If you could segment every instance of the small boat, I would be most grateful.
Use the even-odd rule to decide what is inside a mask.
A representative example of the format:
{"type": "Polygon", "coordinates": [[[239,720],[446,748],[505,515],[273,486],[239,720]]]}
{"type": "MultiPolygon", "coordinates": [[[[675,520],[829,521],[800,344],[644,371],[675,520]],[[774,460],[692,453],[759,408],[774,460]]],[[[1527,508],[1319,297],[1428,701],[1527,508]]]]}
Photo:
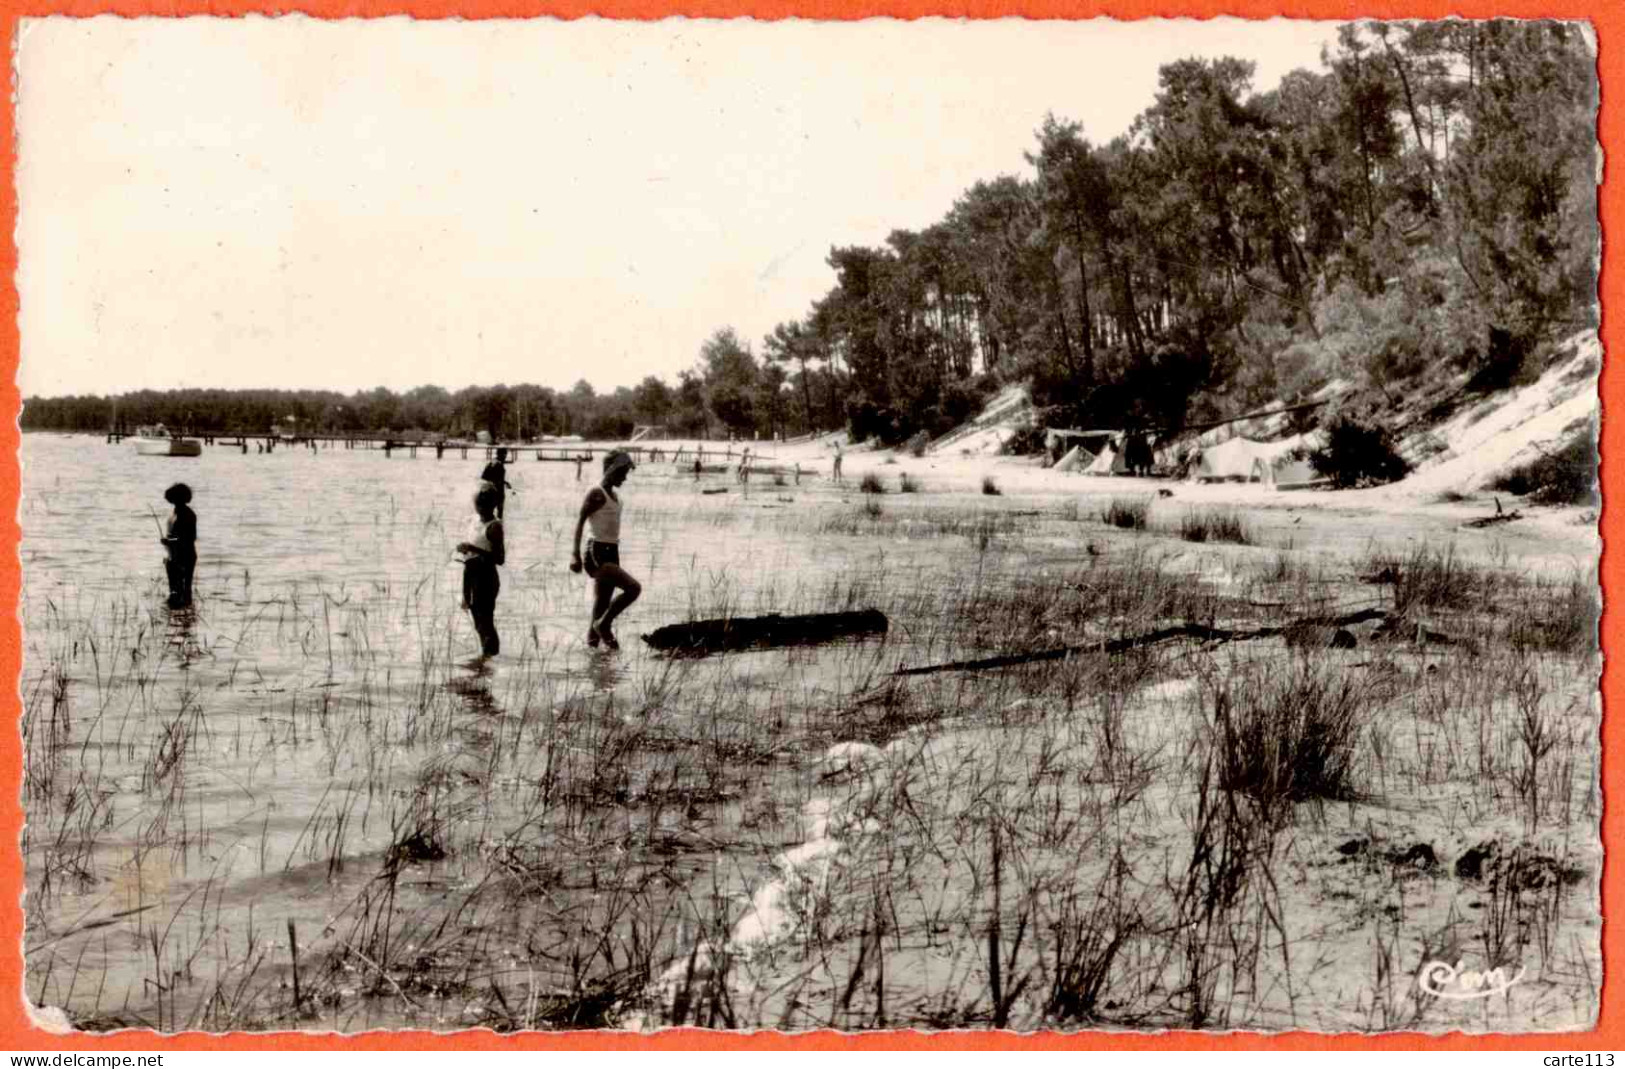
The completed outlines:
{"type": "Polygon", "coordinates": [[[202,443],[198,440],[172,436],[162,424],[138,427],[135,443],[138,455],[155,456],[197,457],[202,454],[202,443]]]}

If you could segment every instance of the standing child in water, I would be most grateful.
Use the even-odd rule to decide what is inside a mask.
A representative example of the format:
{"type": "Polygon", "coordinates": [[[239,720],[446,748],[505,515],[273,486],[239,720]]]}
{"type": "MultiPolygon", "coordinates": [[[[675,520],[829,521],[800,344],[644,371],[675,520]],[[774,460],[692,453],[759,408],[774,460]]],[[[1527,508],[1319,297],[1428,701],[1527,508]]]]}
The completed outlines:
{"type": "Polygon", "coordinates": [[[494,608],[500,588],[500,581],[497,568],[505,563],[505,543],[502,521],[494,514],[500,496],[493,487],[483,484],[473,498],[477,516],[471,523],[468,540],[458,544],[455,550],[464,556],[463,598],[465,607],[471,614],[481,642],[482,657],[496,656],[500,650],[500,641],[494,625],[494,608]]]}
{"type": "Polygon", "coordinates": [[[641,585],[621,567],[618,554],[622,505],[616,491],[636,465],[625,451],[614,451],[605,456],[601,483],[589,490],[582,504],[574,536],[574,545],[570,568],[573,573],[584,571],[594,582],[594,601],[587,639],[589,647],[604,646],[611,650],[620,648],[610,625],[641,594],[641,585]],[[581,547],[583,528],[590,525],[591,533],[584,556],[581,547]]]}
{"type": "Polygon", "coordinates": [[[195,513],[188,507],[193,494],[187,484],[175,483],[164,492],[164,499],[173,506],[166,528],[160,540],[167,550],[165,565],[170,591],[167,604],[171,608],[183,608],[192,604],[193,576],[197,557],[196,552],[197,523],[195,513]]]}
{"type": "Polygon", "coordinates": [[[489,484],[496,490],[497,498],[495,505],[495,514],[498,519],[504,519],[506,491],[512,487],[506,478],[506,468],[507,450],[504,446],[496,449],[495,458],[484,467],[480,477],[482,481],[489,484]]]}

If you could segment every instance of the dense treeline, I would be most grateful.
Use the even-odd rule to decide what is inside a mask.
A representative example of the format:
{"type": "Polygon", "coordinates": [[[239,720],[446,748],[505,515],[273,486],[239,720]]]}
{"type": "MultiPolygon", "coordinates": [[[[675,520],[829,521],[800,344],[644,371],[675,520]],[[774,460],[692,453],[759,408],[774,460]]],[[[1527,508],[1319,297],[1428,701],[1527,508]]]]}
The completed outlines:
{"type": "Polygon", "coordinates": [[[995,383],[1024,377],[1053,421],[1075,425],[1171,424],[1235,414],[1271,399],[1297,397],[1334,379],[1385,386],[1442,366],[1509,377],[1538,342],[1596,320],[1596,90],[1592,51],[1576,25],[1502,21],[1360,25],[1345,28],[1320,73],[1297,70],[1271,91],[1251,95],[1252,64],[1233,59],[1181,61],[1161,68],[1157,98],[1123,137],[1095,146],[1075,124],[1047,117],[1027,158],[1034,174],[980,183],[965,193],[945,218],[922,232],[895,231],[884,248],[836,248],[829,257],[837,282],[802,321],[783,325],[767,341],[768,360],[794,367],[792,422],[827,422],[831,414],[797,377],[809,366],[841,380],[832,392],[855,433],[889,442],[948,429],[995,383]]]}
{"type": "MultiPolygon", "coordinates": [[[[1054,423],[1177,426],[1299,396],[1335,379],[1387,388],[1423,372],[1476,369],[1487,383],[1516,374],[1526,356],[1557,333],[1596,322],[1596,83],[1593,49],[1575,24],[1502,20],[1345,26],[1318,73],[1299,69],[1268,92],[1253,93],[1253,64],[1232,58],[1182,61],[1161,68],[1158,95],[1123,137],[1095,145],[1078,124],[1047,116],[1026,159],[1028,172],[978,183],[925,231],[894,231],[883,247],[833,247],[834,286],[800,320],[780,324],[763,342],[760,360],[731,328],[716,331],[674,389],[654,379],[600,398],[583,382],[566,395],[531,386],[355,395],[197,392],[125,397],[145,415],[201,425],[301,415],[343,427],[621,434],[635,423],[662,424],[679,433],[787,434],[841,426],[888,443],[954,427],[999,383],[1025,379],[1054,423]]],[[[73,398],[28,402],[23,425],[96,430],[107,425],[106,401],[73,398]]]]}
{"type": "Polygon", "coordinates": [[[1162,68],[1158,97],[1123,138],[1093,146],[1077,125],[1049,117],[1038,131],[1030,178],[1005,177],[967,190],[947,217],[922,233],[894,232],[884,249],[836,248],[829,257],[838,281],[804,321],[781,330],[849,374],[845,410],[855,432],[894,442],[920,428],[937,434],[960,416],[965,387],[987,379],[1028,378],[1053,419],[1076,425],[1176,424],[1298,395],[1334,379],[1386,385],[1444,363],[1462,368],[1491,363],[1505,374],[1535,343],[1596,316],[1596,81],[1591,52],[1574,25],[1499,21],[1350,26],[1325,60],[1326,73],[1294,72],[1272,91],[1249,96],[1252,65],[1235,59],[1181,61],[1162,68]]]}
{"type": "Polygon", "coordinates": [[[574,434],[597,438],[625,438],[640,424],[668,425],[683,433],[704,433],[708,417],[699,398],[691,397],[686,411],[678,403],[678,394],[652,376],[637,387],[599,396],[584,380],[565,393],[534,385],[468,387],[455,393],[430,385],[399,394],[383,388],[347,395],[329,391],[193,389],[131,392],[118,397],[80,396],[25,400],[21,421],[22,429],[101,432],[116,425],[129,429],[152,422],[197,433],[241,431],[258,434],[279,430],[370,433],[417,431],[469,436],[483,430],[502,440],[574,434]]]}

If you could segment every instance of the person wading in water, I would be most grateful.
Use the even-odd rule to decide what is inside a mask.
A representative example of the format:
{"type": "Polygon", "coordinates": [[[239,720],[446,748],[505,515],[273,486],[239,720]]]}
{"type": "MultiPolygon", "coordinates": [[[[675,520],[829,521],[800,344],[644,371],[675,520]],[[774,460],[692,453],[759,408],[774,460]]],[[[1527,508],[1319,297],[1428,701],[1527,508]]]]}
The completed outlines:
{"type": "Polygon", "coordinates": [[[167,603],[170,608],[182,608],[192,605],[193,578],[197,557],[196,549],[197,527],[196,514],[188,507],[193,494],[186,483],[175,483],[164,492],[164,499],[174,507],[160,540],[167,550],[165,565],[170,590],[167,603]]]}
{"type": "Polygon", "coordinates": [[[614,451],[605,456],[600,484],[589,490],[582,504],[574,535],[571,572],[584,572],[594,581],[594,601],[587,639],[589,647],[604,646],[611,650],[620,648],[611,627],[614,621],[641,593],[641,584],[620,566],[619,555],[622,504],[616,492],[636,465],[625,451],[614,451]],[[581,544],[583,529],[590,525],[592,531],[583,555],[581,544]]]}
{"type": "Polygon", "coordinates": [[[498,447],[494,459],[486,465],[481,474],[481,481],[489,484],[496,490],[495,516],[499,519],[504,518],[506,494],[511,485],[506,478],[506,470],[507,448],[498,447]]]}
{"type": "Polygon", "coordinates": [[[456,551],[464,556],[463,603],[470,613],[480,639],[483,657],[496,656],[500,650],[500,640],[494,625],[494,609],[500,586],[498,567],[505,563],[505,541],[502,521],[495,515],[500,496],[491,485],[481,485],[473,499],[478,514],[471,523],[467,540],[456,545],[456,551]]]}

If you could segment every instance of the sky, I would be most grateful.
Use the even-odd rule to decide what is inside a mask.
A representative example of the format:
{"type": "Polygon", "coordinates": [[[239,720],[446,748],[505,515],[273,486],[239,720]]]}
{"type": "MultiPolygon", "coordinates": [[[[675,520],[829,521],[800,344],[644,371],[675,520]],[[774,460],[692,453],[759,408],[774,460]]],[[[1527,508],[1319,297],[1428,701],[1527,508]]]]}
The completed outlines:
{"type": "Polygon", "coordinates": [[[776,323],[802,318],[835,281],[826,259],[831,246],[882,244],[892,230],[929,227],[975,182],[1032,171],[1024,158],[1046,113],[1080,122],[1091,142],[1109,142],[1154,100],[1159,66],[1184,57],[1234,55],[1257,63],[1253,89],[1264,92],[1297,67],[1320,70],[1320,49],[1335,40],[1336,23],[1280,20],[1000,21],[447,21],[263,18],[118,19],[24,19],[17,52],[20,389],[25,397],[195,387],[361,390],[530,382],[563,390],[584,379],[601,393],[655,376],[673,385],[716,329],[731,325],[756,353],[776,323]]]}

